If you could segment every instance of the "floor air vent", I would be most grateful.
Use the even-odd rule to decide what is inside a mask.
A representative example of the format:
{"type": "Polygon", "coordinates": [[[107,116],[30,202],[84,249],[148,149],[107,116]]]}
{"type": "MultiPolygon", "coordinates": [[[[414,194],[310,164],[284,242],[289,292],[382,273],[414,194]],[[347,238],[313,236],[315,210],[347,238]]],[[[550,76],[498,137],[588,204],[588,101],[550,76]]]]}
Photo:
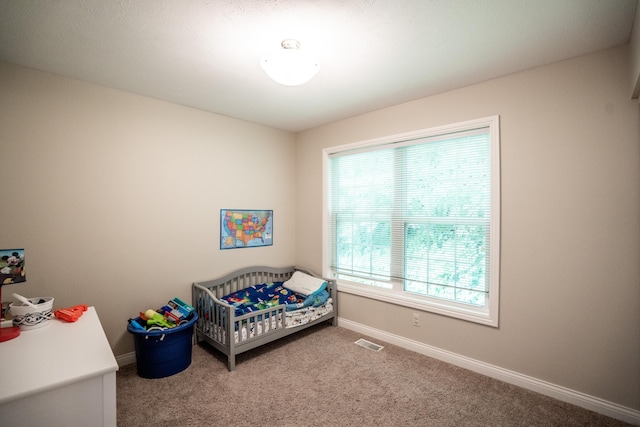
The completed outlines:
{"type": "Polygon", "coordinates": [[[383,349],[384,347],[382,346],[366,340],[364,339],[359,339],[354,343],[365,348],[375,351],[379,351],[383,349]]]}

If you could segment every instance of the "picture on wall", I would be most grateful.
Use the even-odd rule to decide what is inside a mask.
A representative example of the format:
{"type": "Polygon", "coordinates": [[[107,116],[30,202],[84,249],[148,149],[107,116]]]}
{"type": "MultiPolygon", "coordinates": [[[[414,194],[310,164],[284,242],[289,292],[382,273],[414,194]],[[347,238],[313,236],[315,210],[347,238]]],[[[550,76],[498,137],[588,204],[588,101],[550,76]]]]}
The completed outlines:
{"type": "Polygon", "coordinates": [[[230,249],[254,247],[269,246],[273,245],[273,210],[240,210],[222,209],[220,216],[220,249],[230,249]]]}
{"type": "Polygon", "coordinates": [[[23,282],[27,281],[26,279],[24,249],[0,249],[0,286],[5,285],[23,282]]]}

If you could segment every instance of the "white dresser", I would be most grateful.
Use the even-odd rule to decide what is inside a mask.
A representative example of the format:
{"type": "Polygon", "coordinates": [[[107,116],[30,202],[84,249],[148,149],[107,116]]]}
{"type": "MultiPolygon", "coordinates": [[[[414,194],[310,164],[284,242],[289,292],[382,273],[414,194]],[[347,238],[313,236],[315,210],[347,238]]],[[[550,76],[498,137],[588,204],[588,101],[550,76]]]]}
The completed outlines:
{"type": "Polygon", "coordinates": [[[25,426],[116,426],[116,373],[118,366],[107,340],[94,307],[89,307],[77,321],[72,323],[53,318],[45,327],[21,332],[17,338],[0,343],[0,425],[16,427],[25,426]]]}

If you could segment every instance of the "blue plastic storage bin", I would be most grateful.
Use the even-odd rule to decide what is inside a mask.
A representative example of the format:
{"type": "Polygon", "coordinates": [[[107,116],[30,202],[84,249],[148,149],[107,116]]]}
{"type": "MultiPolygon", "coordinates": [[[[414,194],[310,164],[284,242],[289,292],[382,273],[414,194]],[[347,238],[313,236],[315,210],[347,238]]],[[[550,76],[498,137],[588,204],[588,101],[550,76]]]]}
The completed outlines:
{"type": "MultiPolygon", "coordinates": [[[[147,378],[161,378],[171,376],[184,370],[191,364],[192,356],[192,340],[195,323],[199,316],[194,312],[192,317],[188,322],[174,328],[163,330],[144,331],[136,329],[129,324],[126,330],[133,334],[136,354],[137,372],[140,377],[147,378]]],[[[136,321],[141,322],[139,316],[136,321]]]]}

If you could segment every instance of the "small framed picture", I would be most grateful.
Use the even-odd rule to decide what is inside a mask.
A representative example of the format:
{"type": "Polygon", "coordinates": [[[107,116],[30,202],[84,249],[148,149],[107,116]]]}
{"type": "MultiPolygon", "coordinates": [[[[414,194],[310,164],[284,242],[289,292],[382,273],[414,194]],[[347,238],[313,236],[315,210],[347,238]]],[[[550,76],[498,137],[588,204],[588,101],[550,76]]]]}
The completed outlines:
{"type": "Polygon", "coordinates": [[[220,249],[232,249],[253,247],[270,246],[273,244],[273,210],[253,210],[221,209],[220,216],[220,249]]]}
{"type": "Polygon", "coordinates": [[[5,285],[18,283],[26,281],[25,262],[24,249],[0,249],[0,286],[5,285]]]}

